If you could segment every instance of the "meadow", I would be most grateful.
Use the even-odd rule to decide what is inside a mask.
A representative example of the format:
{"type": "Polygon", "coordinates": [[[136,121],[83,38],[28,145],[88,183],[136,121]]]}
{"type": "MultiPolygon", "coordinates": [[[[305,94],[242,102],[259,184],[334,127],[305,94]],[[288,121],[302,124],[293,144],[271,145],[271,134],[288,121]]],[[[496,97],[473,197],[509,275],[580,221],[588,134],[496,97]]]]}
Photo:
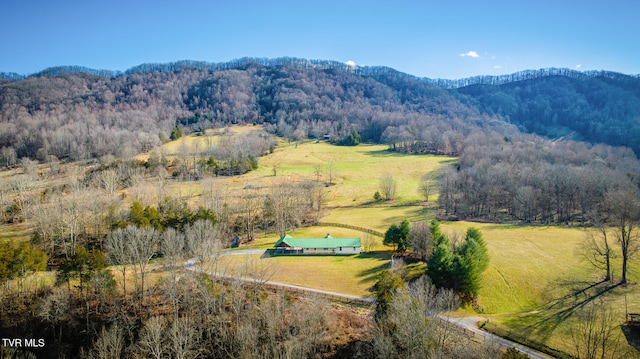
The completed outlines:
{"type": "MultiPolygon", "coordinates": [[[[489,319],[495,331],[523,340],[529,340],[568,352],[574,351],[568,331],[575,320],[575,314],[585,305],[595,300],[602,301],[615,310],[621,324],[624,320],[626,295],[628,312],[640,312],[640,303],[636,300],[640,292],[634,284],[624,288],[600,282],[603,272],[591,266],[579,252],[579,248],[586,239],[589,230],[575,227],[539,226],[461,222],[443,222],[443,230],[450,235],[462,235],[468,227],[478,227],[486,241],[491,259],[490,267],[485,273],[477,307],[467,307],[457,312],[459,316],[482,315],[489,319]]],[[[356,147],[340,147],[321,142],[308,142],[295,145],[281,141],[275,152],[260,159],[260,169],[232,179],[224,179],[228,188],[243,188],[249,184],[256,186],[267,185],[277,177],[316,179],[316,168],[321,168],[321,181],[328,181],[328,169],[332,171],[334,185],[327,187],[328,198],[320,222],[353,225],[383,232],[393,223],[398,223],[405,218],[413,222],[431,220],[436,214],[434,202],[424,203],[418,191],[420,177],[426,173],[434,174],[442,167],[455,162],[454,158],[424,155],[405,155],[389,152],[384,145],[360,145],[356,147]],[[384,173],[391,173],[397,181],[397,200],[374,202],[373,195],[379,188],[379,178],[384,173]],[[273,166],[277,166],[277,176],[273,175],[273,166]]],[[[281,257],[260,259],[269,263],[273,273],[271,280],[350,294],[370,295],[371,287],[375,282],[375,271],[388,268],[391,248],[382,246],[380,237],[375,249],[380,255],[340,257],[281,257]],[[367,277],[361,277],[364,272],[369,273],[367,277]]],[[[328,232],[335,236],[355,236],[341,229],[318,226],[296,230],[292,236],[321,236],[328,232]]],[[[274,235],[266,235],[253,244],[260,248],[269,248],[278,238],[274,235]]],[[[638,263],[634,260],[631,267],[631,282],[636,284],[639,271],[633,267],[638,263]]],[[[619,260],[614,260],[614,276],[619,276],[619,260]]]]}

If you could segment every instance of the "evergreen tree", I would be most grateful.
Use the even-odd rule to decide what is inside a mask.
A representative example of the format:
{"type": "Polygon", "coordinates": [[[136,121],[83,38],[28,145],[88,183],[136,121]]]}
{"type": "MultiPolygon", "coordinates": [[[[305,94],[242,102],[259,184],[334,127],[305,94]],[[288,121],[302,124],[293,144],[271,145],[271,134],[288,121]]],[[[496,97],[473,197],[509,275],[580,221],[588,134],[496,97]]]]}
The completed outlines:
{"type": "Polygon", "coordinates": [[[399,274],[393,274],[390,270],[385,270],[380,272],[378,280],[375,285],[376,301],[376,312],[375,314],[378,319],[385,315],[389,309],[390,305],[397,290],[405,287],[405,284],[399,274]]]}
{"type": "Polygon", "coordinates": [[[171,131],[170,138],[173,141],[179,139],[183,134],[181,129],[177,127],[171,131]]]}
{"type": "Polygon", "coordinates": [[[147,228],[151,227],[151,223],[149,219],[146,215],[143,207],[141,203],[134,201],[131,206],[130,210],[129,219],[130,222],[142,228],[147,228]]]}
{"type": "Polygon", "coordinates": [[[467,229],[465,239],[465,243],[462,247],[466,246],[469,247],[463,250],[470,252],[476,269],[480,272],[484,272],[488,268],[489,262],[489,257],[487,248],[484,240],[479,230],[473,227],[467,229]]]}
{"type": "Polygon", "coordinates": [[[0,280],[6,281],[14,278],[18,276],[23,276],[30,272],[41,271],[46,270],[47,258],[47,254],[27,243],[17,243],[12,240],[0,241],[0,280]]]}
{"type": "Polygon", "coordinates": [[[56,276],[56,284],[61,284],[65,282],[69,283],[70,279],[79,279],[78,287],[82,293],[88,286],[91,279],[105,268],[107,267],[107,258],[103,252],[99,250],[94,250],[88,251],[84,246],[78,246],[75,251],[75,254],[61,264],[56,276]]]}
{"type": "Polygon", "coordinates": [[[393,245],[394,249],[398,242],[398,240],[400,236],[400,229],[396,224],[392,224],[385,233],[383,241],[383,244],[389,246],[393,245]]]}
{"type": "Polygon", "coordinates": [[[461,294],[464,299],[469,300],[475,299],[481,286],[482,274],[489,266],[489,257],[486,245],[479,231],[475,228],[468,228],[463,243],[454,249],[450,241],[441,231],[438,221],[431,221],[430,229],[434,240],[433,252],[427,262],[427,273],[436,287],[453,289],[461,294]]]}
{"type": "Polygon", "coordinates": [[[452,273],[454,262],[454,256],[450,240],[444,235],[441,234],[434,238],[434,247],[433,252],[427,261],[427,269],[426,273],[431,279],[433,284],[438,288],[450,288],[451,286],[452,273]]]}
{"type": "Polygon", "coordinates": [[[403,252],[407,250],[409,240],[410,230],[410,224],[408,220],[404,219],[399,226],[393,223],[386,232],[384,238],[383,243],[386,245],[395,245],[398,252],[403,252]]]}
{"type": "Polygon", "coordinates": [[[399,227],[398,250],[400,252],[405,252],[407,248],[409,243],[410,233],[410,224],[408,220],[404,219],[401,223],[399,227]]]}
{"type": "Polygon", "coordinates": [[[441,240],[440,237],[443,237],[444,235],[441,230],[439,222],[437,220],[433,219],[430,223],[429,228],[434,242],[434,246],[435,246],[437,242],[441,240]]]}
{"type": "Polygon", "coordinates": [[[454,278],[457,285],[455,289],[461,293],[467,299],[472,300],[476,297],[481,286],[482,276],[483,272],[488,268],[489,258],[485,244],[479,231],[474,228],[469,228],[466,234],[464,243],[456,250],[456,258],[454,268],[454,278]]]}

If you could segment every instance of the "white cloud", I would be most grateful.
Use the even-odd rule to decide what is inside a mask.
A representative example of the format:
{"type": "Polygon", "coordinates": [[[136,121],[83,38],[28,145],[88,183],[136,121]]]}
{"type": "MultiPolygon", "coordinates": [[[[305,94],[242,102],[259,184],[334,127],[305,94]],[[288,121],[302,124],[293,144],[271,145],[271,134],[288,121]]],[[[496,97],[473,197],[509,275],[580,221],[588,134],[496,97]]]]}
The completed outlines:
{"type": "Polygon", "coordinates": [[[577,64],[576,67],[576,69],[580,69],[582,66],[582,64],[577,64]]]}
{"type": "Polygon", "coordinates": [[[493,69],[500,69],[503,67],[499,65],[495,65],[494,67],[493,65],[493,69]]]}
{"type": "Polygon", "coordinates": [[[476,51],[467,51],[469,52],[460,54],[461,57],[467,57],[478,58],[480,57],[476,51]]]}
{"type": "Polygon", "coordinates": [[[354,68],[358,67],[357,66],[357,65],[354,61],[350,60],[344,63],[349,67],[354,68]]]}

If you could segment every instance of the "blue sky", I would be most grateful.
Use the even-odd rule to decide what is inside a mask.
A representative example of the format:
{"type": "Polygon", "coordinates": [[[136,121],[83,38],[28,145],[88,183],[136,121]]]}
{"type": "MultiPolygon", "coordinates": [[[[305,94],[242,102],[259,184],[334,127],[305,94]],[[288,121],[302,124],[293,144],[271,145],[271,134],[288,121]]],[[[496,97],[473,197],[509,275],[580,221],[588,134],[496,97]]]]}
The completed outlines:
{"type": "Polygon", "coordinates": [[[583,70],[608,70],[631,74],[640,74],[640,1],[632,0],[593,1],[589,0],[485,1],[428,0],[418,1],[314,1],[308,0],[286,1],[207,1],[203,0],[157,1],[117,0],[103,1],[1,0],[0,5],[0,31],[2,42],[0,53],[0,72],[30,74],[51,66],[76,65],[99,69],[122,70],[144,63],[162,63],[188,59],[212,62],[223,62],[246,56],[274,58],[283,56],[354,62],[360,65],[382,65],[421,77],[453,79],[478,75],[495,75],[548,67],[564,67],[583,70]]]}

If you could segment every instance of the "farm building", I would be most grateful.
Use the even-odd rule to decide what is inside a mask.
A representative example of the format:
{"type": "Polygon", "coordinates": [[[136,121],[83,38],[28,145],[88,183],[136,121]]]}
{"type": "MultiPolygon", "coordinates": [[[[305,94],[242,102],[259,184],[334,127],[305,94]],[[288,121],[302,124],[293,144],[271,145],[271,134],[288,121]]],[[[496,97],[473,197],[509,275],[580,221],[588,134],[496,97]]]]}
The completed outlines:
{"type": "Polygon", "coordinates": [[[275,243],[276,254],[301,255],[344,255],[359,254],[361,251],[361,242],[360,238],[333,238],[328,234],[323,238],[294,238],[288,235],[283,236],[275,243]]]}

